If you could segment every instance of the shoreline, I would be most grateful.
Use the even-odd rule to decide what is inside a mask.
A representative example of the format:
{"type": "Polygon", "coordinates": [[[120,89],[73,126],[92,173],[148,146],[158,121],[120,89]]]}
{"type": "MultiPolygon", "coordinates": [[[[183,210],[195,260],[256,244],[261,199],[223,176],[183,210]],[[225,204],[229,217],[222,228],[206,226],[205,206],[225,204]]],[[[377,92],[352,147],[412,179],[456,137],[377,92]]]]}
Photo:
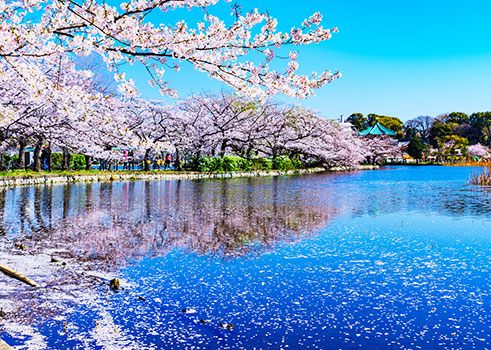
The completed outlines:
{"type": "Polygon", "coordinates": [[[89,182],[139,181],[140,180],[169,180],[192,179],[211,179],[226,178],[257,177],[299,175],[326,172],[331,172],[378,169],[378,166],[365,166],[355,169],[336,167],[329,170],[321,167],[292,170],[268,170],[250,171],[232,172],[214,173],[192,172],[145,172],[141,171],[129,172],[112,172],[106,171],[98,173],[76,174],[51,174],[29,175],[21,175],[0,176],[0,187],[6,188],[22,186],[43,185],[48,185],[68,183],[89,182]]]}
{"type": "Polygon", "coordinates": [[[1,339],[0,340],[0,350],[13,350],[13,348],[11,347],[5,342],[1,339]]]}

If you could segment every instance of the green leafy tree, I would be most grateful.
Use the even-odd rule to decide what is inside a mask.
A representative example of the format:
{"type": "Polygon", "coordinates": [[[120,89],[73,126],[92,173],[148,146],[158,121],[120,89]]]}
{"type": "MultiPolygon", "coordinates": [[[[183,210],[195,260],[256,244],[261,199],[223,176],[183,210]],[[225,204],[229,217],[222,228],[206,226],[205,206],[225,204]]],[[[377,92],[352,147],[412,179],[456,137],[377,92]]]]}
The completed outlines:
{"type": "Polygon", "coordinates": [[[445,123],[446,117],[447,116],[443,116],[435,120],[429,132],[431,144],[438,147],[440,142],[447,137],[454,134],[454,127],[458,124],[452,123],[445,123]]]}
{"type": "Polygon", "coordinates": [[[404,134],[405,138],[411,139],[415,137],[419,137],[420,135],[420,134],[417,129],[416,129],[412,127],[404,126],[404,134]]]}
{"type": "Polygon", "coordinates": [[[395,117],[382,116],[375,114],[369,114],[368,117],[368,124],[370,125],[374,125],[377,121],[383,126],[393,131],[398,132],[402,132],[403,123],[399,118],[395,117]]]}
{"type": "Polygon", "coordinates": [[[363,114],[359,113],[353,113],[348,117],[346,121],[350,123],[354,126],[356,130],[360,131],[364,130],[369,127],[368,120],[368,118],[364,117],[363,114]]]}
{"type": "Polygon", "coordinates": [[[469,117],[469,121],[478,134],[478,141],[482,144],[487,146],[491,146],[491,112],[477,112],[479,113],[474,113],[469,117]]]}
{"type": "Polygon", "coordinates": [[[463,123],[461,124],[457,124],[454,128],[454,134],[458,136],[467,138],[470,144],[475,144],[479,142],[479,134],[480,134],[479,130],[468,123],[463,123]]]}
{"type": "Polygon", "coordinates": [[[462,112],[452,112],[446,116],[445,121],[447,123],[455,123],[459,124],[468,123],[469,121],[469,116],[466,114],[462,112]]]}
{"type": "Polygon", "coordinates": [[[464,137],[461,137],[457,135],[448,135],[443,138],[440,143],[440,147],[439,148],[443,150],[444,153],[449,154],[458,154],[457,150],[459,150],[463,153],[466,151],[469,144],[468,140],[464,137]]]}
{"type": "Polygon", "coordinates": [[[412,137],[409,144],[408,143],[407,153],[412,157],[416,159],[422,159],[425,149],[425,144],[417,137],[412,137]]]}

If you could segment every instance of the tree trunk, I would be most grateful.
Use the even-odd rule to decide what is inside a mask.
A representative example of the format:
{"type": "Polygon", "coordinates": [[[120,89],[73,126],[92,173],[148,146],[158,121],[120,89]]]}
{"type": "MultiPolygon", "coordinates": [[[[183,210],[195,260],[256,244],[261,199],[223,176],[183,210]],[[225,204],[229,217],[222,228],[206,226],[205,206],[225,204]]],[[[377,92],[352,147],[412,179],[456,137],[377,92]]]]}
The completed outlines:
{"type": "Polygon", "coordinates": [[[144,160],[144,171],[150,171],[150,165],[148,161],[149,161],[150,149],[148,148],[145,153],[144,160]]]}
{"type": "Polygon", "coordinates": [[[246,153],[245,155],[246,159],[251,160],[252,157],[251,156],[253,149],[253,144],[251,143],[247,149],[246,153]]]}
{"type": "Polygon", "coordinates": [[[18,169],[23,169],[26,167],[25,160],[25,150],[27,143],[25,139],[23,138],[21,138],[18,140],[19,144],[19,152],[18,156],[17,165],[18,169]]]}
{"type": "Polygon", "coordinates": [[[34,163],[33,170],[37,172],[41,172],[41,156],[40,158],[42,147],[42,141],[40,138],[36,144],[34,152],[34,163]]]}
{"type": "Polygon", "coordinates": [[[3,172],[7,171],[6,165],[5,163],[4,152],[2,151],[0,151],[0,171],[3,172]]]}
{"type": "Polygon", "coordinates": [[[192,170],[198,170],[201,154],[201,150],[197,152],[195,158],[194,163],[192,168],[194,169],[192,170]]]}
{"type": "Polygon", "coordinates": [[[92,170],[92,158],[91,156],[85,155],[86,166],[86,170],[92,170]]]}
{"type": "Polygon", "coordinates": [[[183,169],[181,168],[180,155],[179,150],[176,146],[176,153],[175,164],[175,168],[177,171],[181,171],[183,169]]]}
{"type": "Polygon", "coordinates": [[[227,140],[223,140],[221,144],[220,154],[219,155],[220,157],[224,157],[227,146],[227,140]]]}
{"type": "Polygon", "coordinates": [[[277,161],[277,151],[274,147],[272,150],[272,169],[276,169],[277,161]]]}
{"type": "Polygon", "coordinates": [[[66,171],[70,170],[70,164],[71,156],[68,149],[64,147],[63,148],[63,157],[62,166],[62,170],[66,171]]]}
{"type": "Polygon", "coordinates": [[[48,145],[47,150],[47,171],[50,172],[52,171],[52,152],[51,147],[52,146],[48,145]]]}

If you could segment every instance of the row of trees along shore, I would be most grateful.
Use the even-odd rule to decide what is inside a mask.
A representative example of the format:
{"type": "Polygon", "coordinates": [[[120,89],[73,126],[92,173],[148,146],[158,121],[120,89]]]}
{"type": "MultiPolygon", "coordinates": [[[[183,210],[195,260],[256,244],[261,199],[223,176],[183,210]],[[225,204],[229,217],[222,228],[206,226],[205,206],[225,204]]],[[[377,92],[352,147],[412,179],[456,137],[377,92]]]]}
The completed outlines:
{"type": "Polygon", "coordinates": [[[446,114],[442,114],[436,117],[426,116],[419,116],[404,123],[396,117],[390,117],[373,114],[364,115],[359,113],[352,114],[347,119],[356,129],[360,131],[378,122],[382,125],[397,133],[397,139],[409,141],[407,151],[410,156],[416,159],[435,157],[454,158],[465,160],[471,157],[491,159],[491,112],[478,112],[468,115],[461,112],[453,112],[446,114]]]}
{"type": "MultiPolygon", "coordinates": [[[[111,96],[81,95],[85,98],[78,104],[69,105],[45,102],[50,90],[44,90],[41,96],[31,96],[23,90],[0,89],[0,98],[16,111],[16,117],[8,122],[4,119],[1,131],[2,153],[7,149],[18,148],[17,168],[25,167],[23,153],[28,145],[34,146],[34,171],[42,171],[41,155],[44,149],[51,170],[52,149],[62,149],[61,169],[69,170],[72,154],[84,155],[86,168],[91,169],[92,158],[98,158],[108,165],[115,165],[124,162],[143,162],[145,170],[150,170],[150,163],[168,152],[172,154],[176,169],[180,170],[181,160],[186,159],[189,166],[194,170],[208,171],[219,170],[283,169],[310,166],[337,167],[355,167],[366,159],[375,157],[390,148],[397,152],[392,140],[383,138],[376,141],[360,137],[353,129],[335,121],[322,118],[314,111],[297,106],[284,104],[272,101],[260,102],[235,95],[223,93],[216,95],[197,95],[178,101],[172,105],[146,99],[111,96]]],[[[64,76],[68,89],[90,90],[95,86],[108,86],[92,81],[82,73],[72,69],[71,76],[64,76]]]]}
{"type": "MultiPolygon", "coordinates": [[[[297,164],[318,164],[326,167],[341,166],[355,166],[368,157],[373,160],[378,157],[369,150],[386,147],[390,140],[371,142],[369,148],[354,132],[305,109],[272,102],[271,97],[279,94],[298,99],[308,98],[317,89],[340,77],[340,72],[327,70],[306,75],[299,72],[299,52],[284,48],[322,43],[337,33],[337,28],[327,28],[322,25],[323,16],[317,12],[288,31],[279,31],[277,19],[257,9],[244,11],[238,2],[210,0],[155,1],[151,0],[131,0],[117,5],[91,0],[20,0],[0,2],[0,154],[11,148],[18,148],[21,155],[26,147],[34,147],[34,170],[41,170],[41,155],[44,149],[51,169],[52,150],[62,149],[62,169],[69,169],[71,153],[84,155],[86,166],[90,170],[93,157],[103,159],[108,163],[121,161],[122,152],[114,151],[115,147],[130,150],[132,159],[143,161],[148,171],[151,157],[162,151],[172,152],[178,168],[182,158],[194,157],[197,164],[203,155],[236,155],[248,161],[262,156],[273,161],[286,157],[297,164]],[[200,95],[178,101],[171,106],[141,98],[134,81],[121,71],[122,65],[136,65],[148,72],[149,84],[159,90],[162,95],[178,98],[177,92],[170,84],[168,71],[175,75],[186,64],[231,88],[236,94],[213,96],[200,95]],[[102,61],[105,72],[110,72],[110,79],[93,67],[80,65],[81,57],[90,62],[102,61]],[[221,19],[213,14],[216,6],[219,13],[231,13],[230,17],[221,19]],[[117,86],[117,93],[112,92],[113,76],[117,86]],[[174,24],[165,23],[172,18],[180,19],[174,24]],[[201,17],[194,23],[186,21],[201,17]]],[[[5,170],[4,156],[0,156],[0,169],[5,170]]],[[[16,165],[23,168],[24,157],[20,156],[16,165]]]]}

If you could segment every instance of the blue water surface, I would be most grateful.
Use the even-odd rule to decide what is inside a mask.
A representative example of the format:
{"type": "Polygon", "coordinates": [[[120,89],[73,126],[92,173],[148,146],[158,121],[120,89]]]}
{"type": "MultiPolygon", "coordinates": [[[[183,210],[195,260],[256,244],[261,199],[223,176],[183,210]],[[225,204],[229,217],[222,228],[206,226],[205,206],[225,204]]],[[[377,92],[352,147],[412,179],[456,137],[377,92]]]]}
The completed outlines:
{"type": "MultiPolygon", "coordinates": [[[[491,347],[490,317],[491,189],[467,185],[472,167],[384,167],[379,170],[283,177],[210,180],[163,181],[56,186],[46,189],[29,188],[10,190],[3,194],[5,203],[3,223],[6,237],[36,246],[46,241],[67,242],[75,259],[94,261],[92,268],[112,272],[126,287],[114,294],[104,283],[95,284],[88,299],[70,303],[63,319],[41,317],[34,327],[46,338],[48,348],[222,349],[306,349],[486,349],[491,347]],[[32,218],[17,222],[22,215],[32,218]]],[[[2,337],[11,344],[21,347],[28,339],[3,333],[2,337]]]]}

